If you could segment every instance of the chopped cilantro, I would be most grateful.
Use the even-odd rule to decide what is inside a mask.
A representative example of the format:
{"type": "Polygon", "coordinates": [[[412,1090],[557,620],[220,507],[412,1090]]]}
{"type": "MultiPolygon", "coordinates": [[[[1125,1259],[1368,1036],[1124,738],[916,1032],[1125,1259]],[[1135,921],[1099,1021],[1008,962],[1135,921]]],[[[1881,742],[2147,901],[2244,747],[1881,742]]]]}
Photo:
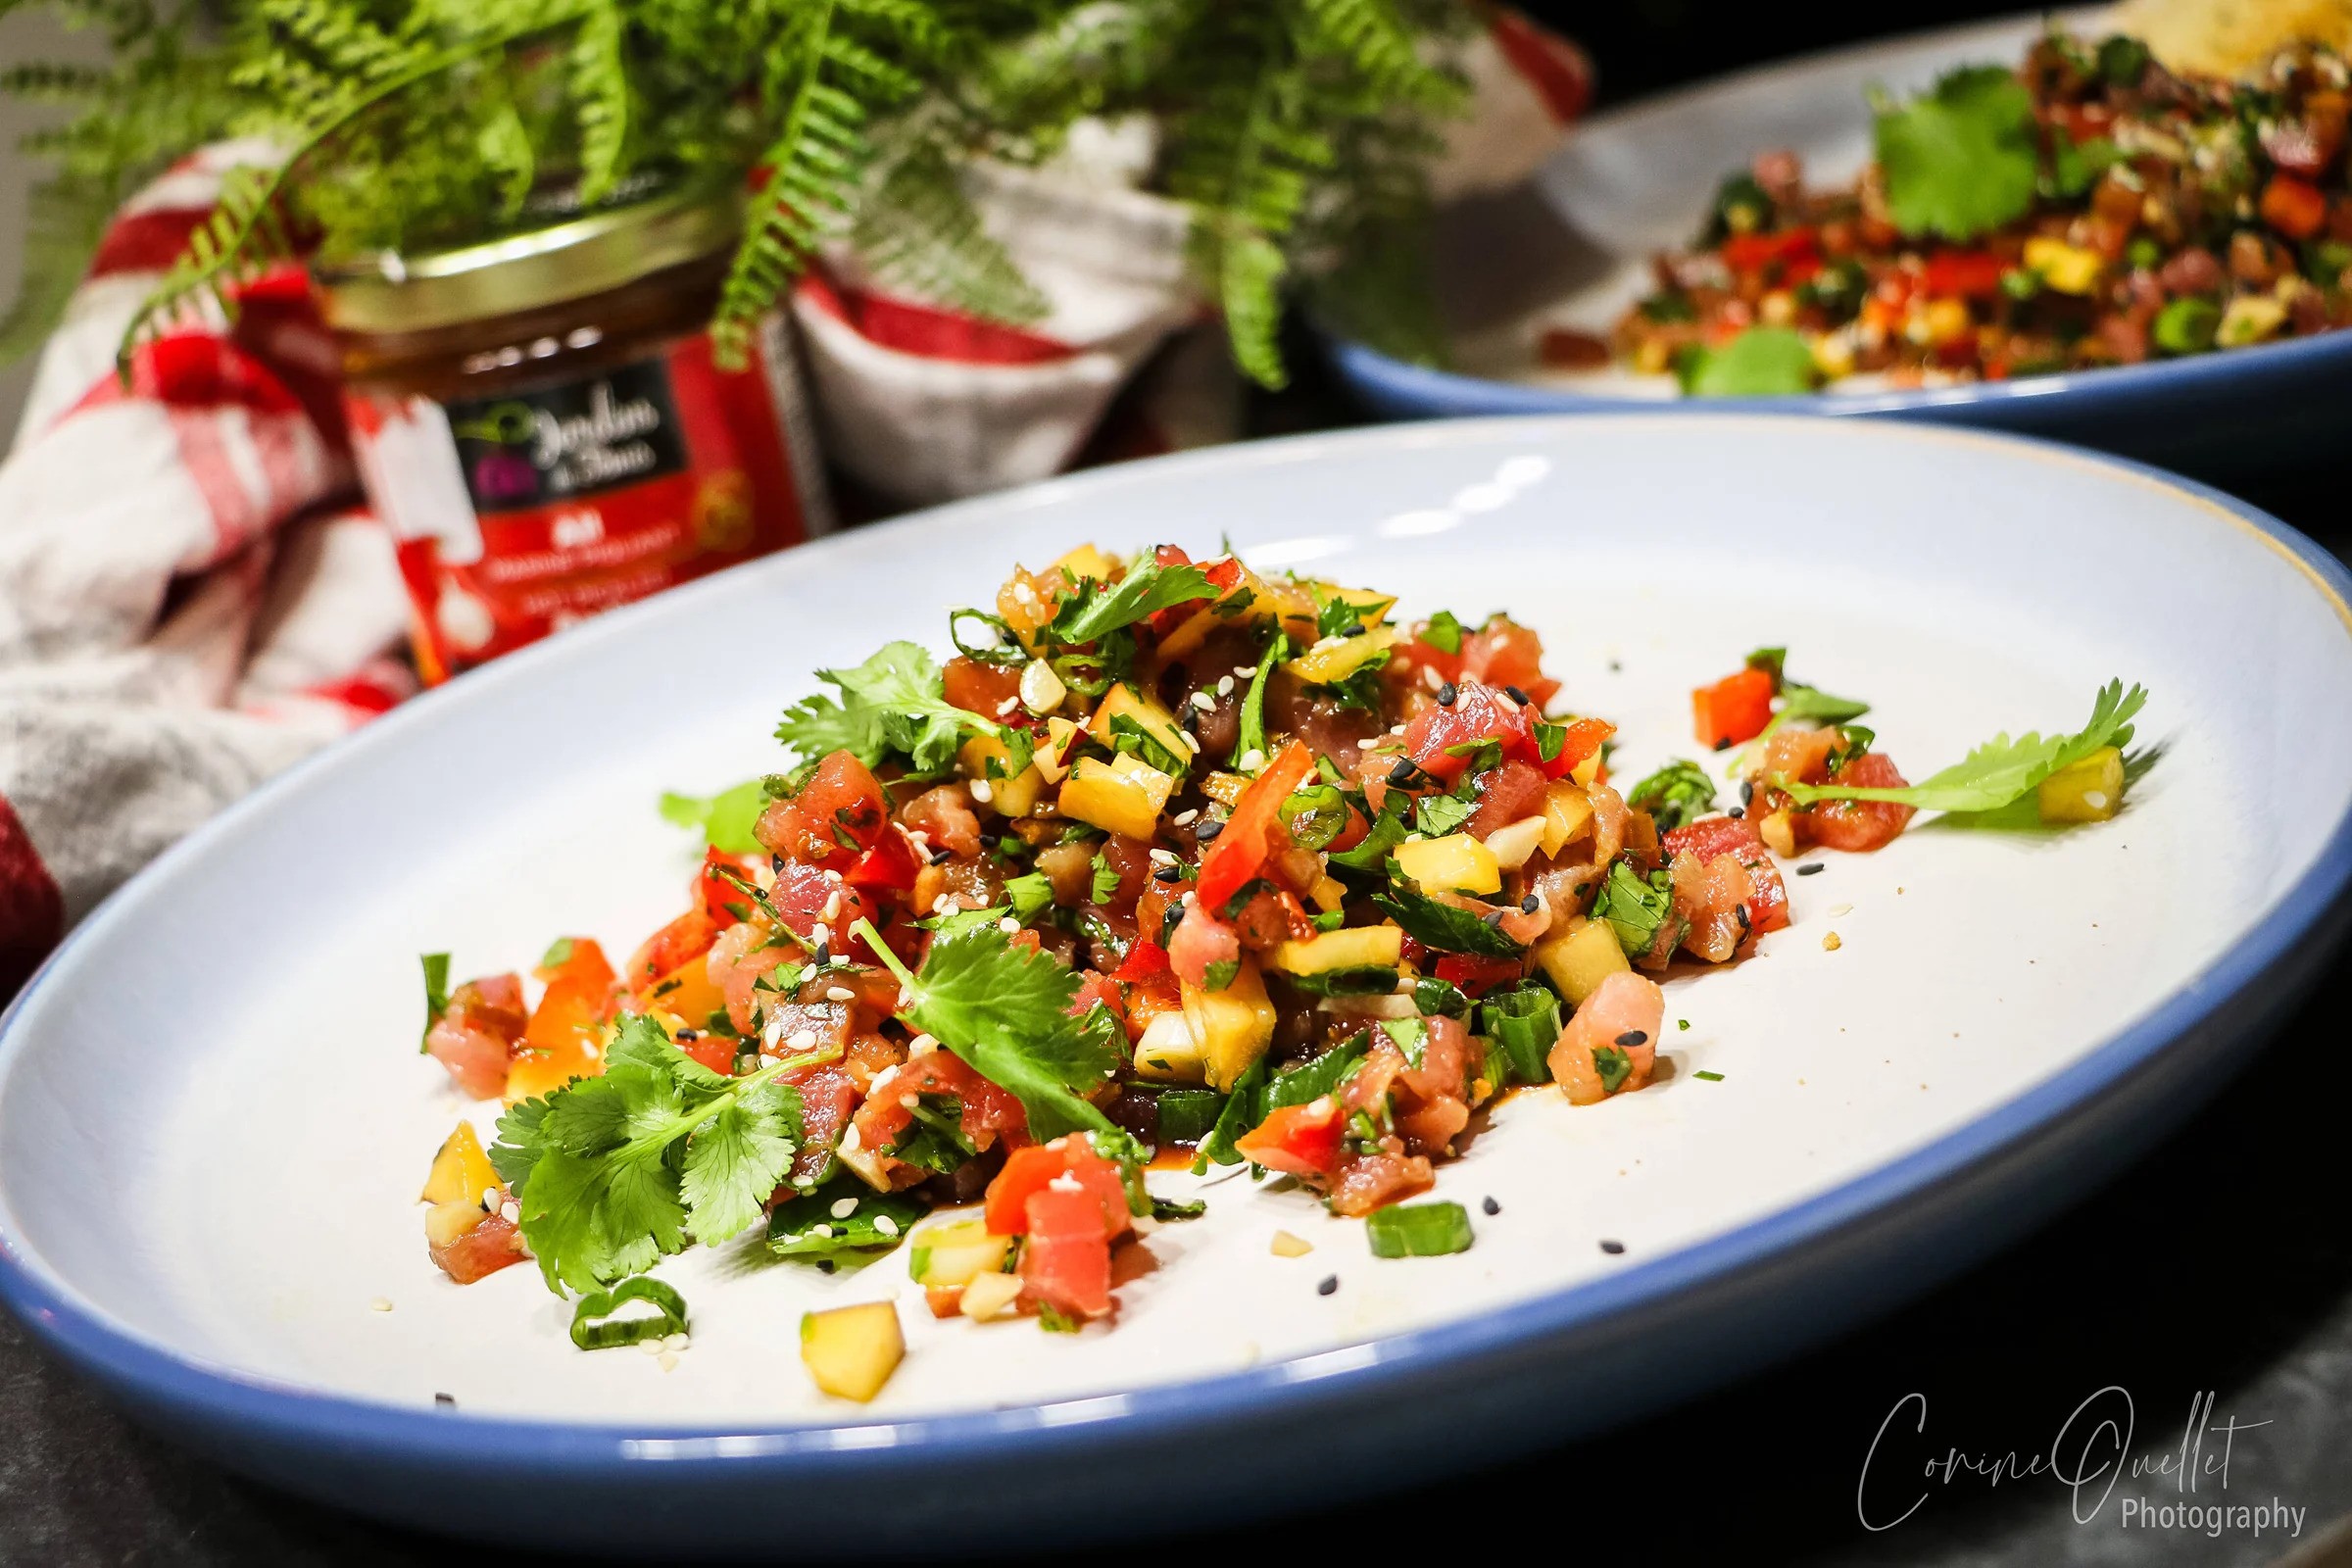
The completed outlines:
{"type": "Polygon", "coordinates": [[[1013,773],[1027,766],[1033,748],[1026,730],[1006,728],[945,702],[941,672],[929,654],[915,643],[891,642],[854,670],[819,670],[819,677],[841,691],[842,701],[818,693],[787,710],[775,736],[809,760],[820,759],[834,750],[848,750],[871,768],[895,754],[906,757],[919,772],[938,772],[951,766],[965,735],[997,738],[1011,753],[1013,773]]]}
{"type": "Polygon", "coordinates": [[[1093,858],[1091,864],[1092,871],[1091,892],[1092,902],[1098,905],[1107,905],[1115,895],[1121,880],[1119,872],[1109,865],[1103,854],[1099,851],[1093,858]]]}
{"type": "Polygon", "coordinates": [[[677,826],[702,833],[708,843],[724,854],[749,856],[766,853],[752,832],[772,797],[765,777],[748,780],[711,797],[695,797],[665,792],[659,801],[662,816],[677,826]]]}
{"type": "Polygon", "coordinates": [[[1079,592],[1061,602],[1052,622],[1042,631],[1040,639],[1068,647],[1094,642],[1166,608],[1217,596],[1220,591],[1200,567],[1190,564],[1165,565],[1151,560],[1131,569],[1116,584],[1105,586],[1091,580],[1081,585],[1079,592]]]}
{"type": "Polygon", "coordinates": [[[1408,878],[1396,877],[1385,894],[1373,894],[1371,903],[1416,940],[1435,951],[1494,957],[1516,958],[1525,951],[1521,945],[1471,910],[1444,903],[1430,897],[1408,878]]]}
{"type": "Polygon", "coordinates": [[[1693,347],[1679,360],[1677,369],[1685,394],[1694,397],[1731,397],[1790,395],[1811,392],[1821,376],[1811,350],[1799,333],[1784,326],[1750,326],[1717,348],[1693,347]]]}
{"type": "Polygon", "coordinates": [[[1423,797],[1416,806],[1415,826],[1417,831],[1429,837],[1441,837],[1452,834],[1462,827],[1476,809],[1475,803],[1451,794],[1423,797]]]}
{"type": "Polygon", "coordinates": [[[448,982],[451,956],[446,953],[420,955],[426,1008],[425,1019],[420,1035],[420,1054],[426,1049],[423,1042],[449,1006],[448,982]]]}
{"type": "Polygon", "coordinates": [[[1613,1045],[1594,1047],[1591,1054],[1605,1094],[1615,1094],[1633,1071],[1632,1063],[1625,1050],[1613,1045]]]}
{"type": "Polygon", "coordinates": [[[2013,741],[2005,732],[1976,748],[1960,762],[1939,771],[1914,785],[1894,788],[1856,787],[1838,784],[1810,785],[1785,779],[1773,780],[1803,806],[1826,800],[1886,801],[1943,812],[1979,812],[1996,809],[2022,799],[2054,774],[2105,747],[2126,747],[2134,733],[2131,721],[2144,705],[2148,693],[2136,684],[2127,693],[2120,679],[2109,682],[2096,696],[2090,720],[2082,731],[2045,737],[2031,731],[2013,741]]]}
{"type": "Polygon", "coordinates": [[[1043,872],[1032,872],[1007,880],[1004,885],[1004,892],[1015,919],[1026,924],[1041,911],[1054,906],[1054,898],[1052,882],[1043,872]]]}
{"type": "Polygon", "coordinates": [[[1669,918],[1672,905],[1672,877],[1662,869],[1644,877],[1635,872],[1623,858],[1613,862],[1592,908],[1592,917],[1610,922],[1627,956],[1647,956],[1656,946],[1659,928],[1669,918]]]}
{"type": "Polygon", "coordinates": [[[1931,91],[1907,103],[1881,108],[1875,123],[1875,153],[1885,176],[1888,215],[1907,236],[1936,234],[1963,242],[2017,219],[2033,207],[2039,173],[2038,140],[2032,94],[2014,73],[1998,66],[1970,66],[1945,74],[1931,91]]]}
{"type": "Polygon", "coordinates": [[[1713,1082],[1719,1082],[1724,1080],[1724,1074],[1710,1070],[1697,1070],[1693,1075],[1696,1079],[1713,1082]]]}
{"type": "Polygon", "coordinates": [[[842,1174],[809,1192],[778,1203],[769,1217],[766,1244],[770,1251],[779,1255],[838,1260],[845,1255],[893,1249],[928,1211],[929,1204],[915,1194],[879,1194],[853,1175],[842,1174]],[[833,1210],[846,1199],[855,1205],[846,1216],[837,1216],[833,1210]]]}
{"type": "Polygon", "coordinates": [[[575,1080],[549,1096],[512,1106],[500,1119],[491,1160],[518,1201],[521,1231],[551,1289],[588,1292],[649,1268],[692,1240],[715,1246],[757,1223],[804,1137],[798,1090],[775,1081],[786,1061],[733,1078],[707,1069],[675,1046],[657,1022],[624,1013],[601,1076],[575,1080]]]}
{"type": "Polygon", "coordinates": [[[1465,633],[1463,625],[1450,611],[1442,610],[1430,617],[1421,631],[1419,640],[1437,651],[1451,656],[1460,654],[1465,633]]]}
{"type": "Polygon", "coordinates": [[[1661,832],[1671,832],[1702,816],[1715,808],[1714,785],[1700,765],[1678,758],[1637,784],[1625,797],[1629,806],[1648,811],[1661,832]]]}

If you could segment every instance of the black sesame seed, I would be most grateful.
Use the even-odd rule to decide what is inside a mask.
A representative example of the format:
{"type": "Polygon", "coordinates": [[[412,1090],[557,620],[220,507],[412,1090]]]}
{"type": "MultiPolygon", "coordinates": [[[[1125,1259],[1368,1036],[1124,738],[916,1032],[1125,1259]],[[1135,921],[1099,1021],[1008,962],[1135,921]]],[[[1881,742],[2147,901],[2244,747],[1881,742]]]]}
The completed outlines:
{"type": "Polygon", "coordinates": [[[1455,684],[1449,681],[1439,687],[1435,699],[1441,707],[1451,707],[1457,699],[1458,691],[1455,684]]]}
{"type": "Polygon", "coordinates": [[[829,1275],[835,1272],[836,1266],[835,1260],[830,1258],[819,1258],[816,1265],[820,1272],[829,1275]]]}
{"type": "Polygon", "coordinates": [[[1801,864],[1797,867],[1795,874],[1802,876],[1807,876],[1819,873],[1826,868],[1826,862],[1817,861],[1801,864]]]}
{"type": "Polygon", "coordinates": [[[1729,809],[1728,815],[1735,819],[1743,817],[1744,813],[1744,808],[1740,807],[1735,807],[1729,809]]]}
{"type": "Polygon", "coordinates": [[[1635,1029],[1623,1032],[1614,1040],[1617,1046],[1630,1049],[1643,1045],[1649,1040],[1645,1031],[1635,1029]]]}
{"type": "Polygon", "coordinates": [[[1520,906],[1522,913],[1536,913],[1542,906],[1540,897],[1530,892],[1522,901],[1520,906]]]}
{"type": "Polygon", "coordinates": [[[1417,765],[1409,759],[1399,759],[1390,771],[1387,782],[1394,786],[1402,786],[1408,784],[1418,770],[1417,765]]]}
{"type": "Polygon", "coordinates": [[[1339,1285],[1339,1281],[1337,1275],[1329,1275],[1319,1282],[1316,1288],[1318,1295],[1327,1297],[1336,1293],[1339,1285]]]}
{"type": "Polygon", "coordinates": [[[1500,1211],[1500,1206],[1496,1200],[1491,1196],[1484,1199],[1481,1206],[1484,1213],[1490,1216],[1497,1215],[1500,1211]]]}
{"type": "Polygon", "coordinates": [[[434,1396],[436,1406],[444,1408],[455,1408],[457,1401],[451,1394],[437,1392],[434,1396]]]}
{"type": "Polygon", "coordinates": [[[1507,911],[1494,908],[1481,917],[1484,923],[1491,927],[1499,928],[1507,911]]]}
{"type": "Polygon", "coordinates": [[[1740,784],[1739,793],[1740,803],[1743,807],[1751,803],[1754,789],[1753,782],[1744,781],[1740,784]]]}
{"type": "Polygon", "coordinates": [[[692,1042],[700,1037],[700,1032],[690,1028],[682,1028],[672,1037],[675,1042],[682,1044],[692,1042]]]}
{"type": "Polygon", "coordinates": [[[819,943],[815,949],[813,956],[815,965],[821,968],[830,964],[831,960],[831,951],[828,943],[819,943]]]}
{"type": "Polygon", "coordinates": [[[1522,689],[1513,684],[1504,686],[1504,694],[1515,703],[1521,706],[1528,706],[1531,700],[1522,689]]]}
{"type": "Polygon", "coordinates": [[[1735,906],[1735,913],[1740,926],[1743,935],[1750,931],[1752,924],[1746,906],[1742,903],[1735,906]]]}
{"type": "Polygon", "coordinates": [[[953,851],[945,847],[939,847],[930,852],[929,862],[934,865],[941,864],[953,857],[953,851]]]}
{"type": "Polygon", "coordinates": [[[1196,841],[1203,843],[1214,840],[1222,831],[1225,824],[1222,819],[1207,819],[1199,822],[1195,830],[1196,841]]]}
{"type": "Polygon", "coordinates": [[[1604,1240],[1599,1243],[1602,1251],[1611,1255],[1620,1255],[1626,1250],[1623,1242],[1614,1240],[1604,1240]]]}
{"type": "Polygon", "coordinates": [[[1183,870],[1179,865],[1168,864],[1157,867],[1152,874],[1154,879],[1164,884],[1173,883],[1183,879],[1183,870]]]}

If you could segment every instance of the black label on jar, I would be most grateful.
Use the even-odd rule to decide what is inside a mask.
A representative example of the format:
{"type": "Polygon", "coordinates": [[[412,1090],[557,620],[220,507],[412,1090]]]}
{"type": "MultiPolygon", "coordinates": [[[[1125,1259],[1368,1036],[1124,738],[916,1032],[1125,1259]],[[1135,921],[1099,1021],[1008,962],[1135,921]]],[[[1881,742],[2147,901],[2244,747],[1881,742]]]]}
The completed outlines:
{"type": "Polygon", "coordinates": [[[445,407],[467,489],[479,514],[522,510],[633,485],[686,468],[687,454],[664,359],[656,358],[569,382],[491,398],[452,401],[445,407]]]}

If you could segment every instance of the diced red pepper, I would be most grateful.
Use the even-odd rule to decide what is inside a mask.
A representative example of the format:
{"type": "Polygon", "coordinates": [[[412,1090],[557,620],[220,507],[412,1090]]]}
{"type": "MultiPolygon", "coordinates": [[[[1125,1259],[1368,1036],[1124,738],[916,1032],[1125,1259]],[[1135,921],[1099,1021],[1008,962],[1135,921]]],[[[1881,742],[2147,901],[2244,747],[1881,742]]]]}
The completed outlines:
{"type": "Polygon", "coordinates": [[[1515,982],[1521,975],[1521,966],[1518,960],[1446,954],[1436,957],[1432,972],[1439,978],[1457,986],[1469,995],[1476,996],[1498,985],[1515,982]]]}
{"type": "Polygon", "coordinates": [[[704,907],[699,905],[669,922],[652,936],[631,956],[624,980],[642,1007],[645,996],[651,988],[709,950],[720,930],[704,907]]]}
{"type": "Polygon", "coordinates": [[[2318,186],[2300,177],[2281,172],[2274,174],[2264,189],[2260,203],[2261,215],[2266,223],[2282,234],[2299,241],[2313,238],[2326,227],[2328,220],[2328,198],[2318,186]]]}
{"type": "Polygon", "coordinates": [[[697,873],[694,890],[715,932],[736,924],[749,913],[754,901],[737,883],[751,881],[751,861],[710,848],[707,850],[703,865],[697,873]]]}
{"type": "Polygon", "coordinates": [[[1156,976],[1172,972],[1167,952],[1156,943],[1147,938],[1139,937],[1130,947],[1124,959],[1111,976],[1115,981],[1130,983],[1147,981],[1156,976]]]}
{"type": "Polygon", "coordinates": [[[843,873],[844,880],[856,887],[892,891],[906,891],[913,888],[920,866],[914,852],[902,833],[886,830],[861,859],[843,873]]]}
{"type": "Polygon", "coordinates": [[[1697,743],[1712,750],[1748,741],[1761,733],[1770,721],[1775,683],[1769,670],[1750,667],[1692,693],[1694,727],[1697,743]]]}
{"type": "Polygon", "coordinates": [[[1346,1112],[1334,1096],[1324,1095],[1305,1104],[1281,1107],[1271,1112],[1259,1126],[1236,1140],[1236,1148],[1245,1157],[1270,1170],[1299,1176],[1326,1175],[1336,1166],[1346,1112]]]}
{"type": "Polygon", "coordinates": [[[1200,866],[1196,889],[1198,906],[1212,912],[1220,910],[1242,887],[1261,872],[1269,854],[1269,830],[1277,822],[1280,806],[1315,772],[1314,755],[1304,744],[1295,741],[1286,744],[1243,794],[1200,866]]]}
{"type": "Polygon", "coordinates": [[[1819,241],[1818,231],[1810,227],[1797,227],[1784,230],[1731,235],[1722,245],[1721,254],[1726,266],[1736,272],[1760,272],[1776,262],[1785,263],[1818,255],[1819,241]]]}
{"type": "Polygon", "coordinates": [[[1999,295],[2005,265],[1998,256],[1990,252],[1950,250],[1937,251],[1927,263],[1923,280],[1923,291],[1931,296],[1957,298],[1987,298],[1999,295]]]}

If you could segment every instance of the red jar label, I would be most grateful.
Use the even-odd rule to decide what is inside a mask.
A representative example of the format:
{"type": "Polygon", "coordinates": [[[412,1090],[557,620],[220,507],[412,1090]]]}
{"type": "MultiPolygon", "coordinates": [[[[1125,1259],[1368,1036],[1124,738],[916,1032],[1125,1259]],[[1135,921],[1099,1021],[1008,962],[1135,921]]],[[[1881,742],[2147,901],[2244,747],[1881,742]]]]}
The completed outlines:
{"type": "Polygon", "coordinates": [[[770,319],[744,372],[717,370],[707,334],[696,334],[642,360],[531,383],[494,396],[450,401],[355,389],[347,393],[355,446],[369,497],[396,536],[401,568],[414,604],[416,655],[425,679],[436,682],[601,611],[817,535],[830,526],[819,466],[791,347],[780,320],[770,319]]]}

